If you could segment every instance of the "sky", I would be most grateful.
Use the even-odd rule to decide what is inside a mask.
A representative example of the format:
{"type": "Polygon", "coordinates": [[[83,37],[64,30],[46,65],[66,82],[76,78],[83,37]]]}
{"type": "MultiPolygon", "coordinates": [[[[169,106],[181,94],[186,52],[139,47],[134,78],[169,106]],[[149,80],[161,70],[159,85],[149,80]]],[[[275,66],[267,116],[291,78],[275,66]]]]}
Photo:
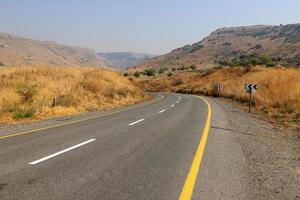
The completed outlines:
{"type": "Polygon", "coordinates": [[[263,24],[272,25],[300,23],[300,0],[265,0],[0,0],[0,32],[9,33],[29,38],[50,41],[55,41],[63,44],[90,48],[100,52],[116,52],[125,51],[155,54],[156,55],[166,53],[176,48],[199,41],[218,28],[224,27],[241,26],[263,24]]]}

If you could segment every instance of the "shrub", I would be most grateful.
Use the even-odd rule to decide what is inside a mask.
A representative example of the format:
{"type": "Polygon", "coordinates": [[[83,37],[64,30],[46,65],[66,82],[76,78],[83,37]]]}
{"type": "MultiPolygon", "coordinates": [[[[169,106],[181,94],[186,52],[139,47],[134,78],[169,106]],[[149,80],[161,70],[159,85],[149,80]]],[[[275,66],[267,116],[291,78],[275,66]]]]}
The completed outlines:
{"type": "Polygon", "coordinates": [[[23,83],[18,84],[16,89],[16,93],[21,97],[21,103],[31,103],[33,101],[34,97],[37,93],[37,85],[23,82],[23,83]]]}
{"type": "Polygon", "coordinates": [[[139,77],[141,73],[137,71],[133,73],[133,76],[137,78],[139,77]]]}
{"type": "Polygon", "coordinates": [[[125,77],[129,76],[129,75],[127,72],[122,75],[125,77]]]}
{"type": "Polygon", "coordinates": [[[78,100],[71,94],[66,94],[64,95],[63,95],[59,97],[58,96],[58,101],[57,105],[65,106],[68,107],[72,106],[76,107],[78,104],[78,100]]]}
{"type": "Polygon", "coordinates": [[[152,68],[148,69],[147,69],[144,71],[147,76],[155,76],[156,70],[152,68]]]}
{"type": "Polygon", "coordinates": [[[33,109],[31,109],[29,110],[24,112],[20,111],[16,111],[13,115],[14,120],[15,119],[19,119],[30,118],[34,116],[35,112],[33,109]]]}
{"type": "Polygon", "coordinates": [[[216,66],[212,68],[216,70],[223,69],[223,66],[216,66]]]}
{"type": "Polygon", "coordinates": [[[176,86],[180,85],[184,83],[181,79],[176,79],[174,83],[175,87],[176,86]]]}
{"type": "Polygon", "coordinates": [[[270,56],[266,55],[259,55],[261,56],[253,55],[242,55],[240,56],[232,59],[228,61],[229,60],[224,60],[216,61],[214,62],[223,66],[231,66],[229,67],[237,66],[241,66],[246,67],[259,65],[274,66],[280,61],[276,59],[272,59],[270,56]]]}
{"type": "Polygon", "coordinates": [[[160,68],[158,73],[161,74],[162,74],[169,69],[165,68],[160,68]]]}
{"type": "Polygon", "coordinates": [[[190,69],[194,71],[194,70],[198,67],[194,64],[190,66],[190,69]]]}
{"type": "Polygon", "coordinates": [[[5,64],[0,61],[0,66],[5,66],[5,64]]]}
{"type": "Polygon", "coordinates": [[[167,75],[169,77],[171,77],[173,75],[170,71],[167,75]]]}

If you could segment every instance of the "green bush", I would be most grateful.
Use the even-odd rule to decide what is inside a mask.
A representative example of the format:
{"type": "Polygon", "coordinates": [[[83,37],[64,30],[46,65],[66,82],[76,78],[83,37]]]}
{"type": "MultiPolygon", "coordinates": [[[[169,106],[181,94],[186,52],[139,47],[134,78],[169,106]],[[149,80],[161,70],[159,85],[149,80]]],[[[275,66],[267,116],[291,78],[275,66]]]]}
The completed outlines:
{"type": "Polygon", "coordinates": [[[5,66],[5,64],[0,61],[0,66],[5,66]]]}
{"type": "Polygon", "coordinates": [[[20,111],[15,111],[17,112],[13,113],[13,118],[15,119],[19,119],[30,118],[34,116],[35,112],[33,109],[31,109],[29,110],[24,112],[20,111]]]}
{"type": "Polygon", "coordinates": [[[143,72],[148,76],[155,76],[156,72],[156,70],[152,68],[148,69],[147,69],[143,72]]]}
{"type": "Polygon", "coordinates": [[[215,61],[215,63],[216,63],[223,66],[231,66],[229,67],[237,66],[248,67],[252,66],[261,65],[269,66],[269,67],[277,65],[279,61],[277,60],[279,59],[272,59],[270,56],[266,55],[259,55],[261,56],[253,55],[241,55],[240,57],[234,58],[230,60],[223,60],[215,61]]]}
{"type": "Polygon", "coordinates": [[[129,75],[127,72],[122,75],[125,77],[129,76],[129,75]]]}
{"type": "Polygon", "coordinates": [[[179,71],[182,71],[186,69],[189,69],[184,66],[182,66],[176,69],[179,71]]]}
{"type": "Polygon", "coordinates": [[[194,64],[190,66],[190,69],[194,71],[194,70],[198,67],[194,64]]]}
{"type": "Polygon", "coordinates": [[[137,71],[133,73],[133,76],[137,78],[139,77],[141,73],[137,71]]]}
{"type": "Polygon", "coordinates": [[[166,75],[169,77],[170,77],[174,74],[170,72],[166,75]]]}
{"type": "Polygon", "coordinates": [[[167,72],[167,68],[160,68],[158,73],[161,74],[163,74],[166,70],[167,72]]]}

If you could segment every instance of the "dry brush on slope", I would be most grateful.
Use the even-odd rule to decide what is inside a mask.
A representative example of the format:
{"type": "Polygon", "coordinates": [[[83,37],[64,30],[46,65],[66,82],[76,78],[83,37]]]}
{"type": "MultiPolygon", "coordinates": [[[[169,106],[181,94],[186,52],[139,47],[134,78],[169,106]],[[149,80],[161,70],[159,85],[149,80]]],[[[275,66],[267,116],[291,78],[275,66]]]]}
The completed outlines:
{"type": "Polygon", "coordinates": [[[0,69],[0,120],[3,123],[13,121],[22,118],[42,118],[61,115],[74,114],[79,112],[111,108],[138,102],[145,99],[143,92],[138,88],[130,83],[131,82],[116,72],[105,69],[93,68],[65,67],[4,67],[0,69]]]}
{"type": "Polygon", "coordinates": [[[147,91],[164,91],[185,92],[187,88],[191,88],[194,94],[204,94],[214,96],[219,96],[236,100],[244,103],[248,101],[248,94],[245,92],[244,87],[245,83],[257,83],[260,87],[254,95],[254,102],[255,109],[267,113],[272,116],[285,120],[292,120],[300,124],[300,70],[292,68],[268,68],[258,67],[246,68],[232,67],[234,68],[212,69],[203,70],[199,72],[179,73],[170,77],[164,76],[164,77],[137,79],[138,85],[147,91]],[[219,93],[216,87],[219,83],[223,88],[219,93]]]}

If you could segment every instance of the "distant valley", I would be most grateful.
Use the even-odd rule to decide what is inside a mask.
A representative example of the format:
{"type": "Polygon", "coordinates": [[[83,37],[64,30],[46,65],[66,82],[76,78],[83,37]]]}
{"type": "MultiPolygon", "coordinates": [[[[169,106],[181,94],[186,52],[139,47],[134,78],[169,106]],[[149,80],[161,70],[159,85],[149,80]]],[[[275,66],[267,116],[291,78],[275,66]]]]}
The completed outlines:
{"type": "Polygon", "coordinates": [[[142,53],[123,52],[112,52],[108,53],[98,53],[98,55],[106,59],[107,61],[107,65],[110,67],[117,69],[121,69],[139,64],[146,59],[148,59],[154,57],[154,55],[142,53]]]}

